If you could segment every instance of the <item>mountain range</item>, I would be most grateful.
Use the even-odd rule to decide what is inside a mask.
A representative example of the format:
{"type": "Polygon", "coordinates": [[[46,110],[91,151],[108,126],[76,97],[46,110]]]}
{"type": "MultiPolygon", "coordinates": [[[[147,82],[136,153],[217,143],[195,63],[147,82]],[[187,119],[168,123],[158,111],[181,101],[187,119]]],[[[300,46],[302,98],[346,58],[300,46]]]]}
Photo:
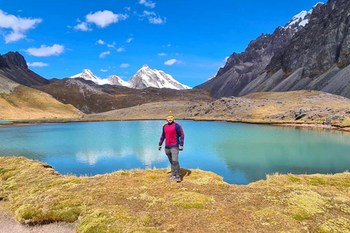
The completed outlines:
{"type": "Polygon", "coordinates": [[[239,54],[233,53],[228,59],[226,63],[213,78],[195,88],[209,91],[216,98],[227,96],[243,96],[255,92],[276,92],[298,90],[318,90],[344,96],[350,98],[350,30],[350,0],[329,0],[326,4],[318,3],[309,11],[304,11],[292,18],[292,20],[283,27],[279,27],[271,34],[263,34],[249,44],[245,51],[239,54]]]}
{"type": "Polygon", "coordinates": [[[88,69],[84,69],[81,73],[71,76],[70,78],[82,78],[86,80],[92,81],[99,85],[104,85],[106,84],[118,86],[122,86],[132,88],[141,89],[149,87],[160,88],[167,88],[179,90],[189,89],[191,88],[175,80],[171,75],[164,72],[160,70],[152,69],[147,65],[143,65],[143,67],[138,70],[130,79],[128,82],[123,80],[123,79],[116,75],[109,76],[106,80],[98,77],[92,73],[92,71],[88,69]]]}
{"type": "Polygon", "coordinates": [[[127,82],[115,75],[103,79],[96,76],[88,69],[68,78],[47,80],[29,69],[23,56],[17,52],[10,52],[0,56],[0,93],[6,96],[7,106],[17,106],[16,100],[23,101],[23,95],[18,99],[19,93],[23,93],[23,85],[28,96],[43,96],[54,99],[65,105],[74,105],[70,110],[73,115],[79,110],[85,113],[97,113],[136,106],[148,103],[176,101],[201,102],[211,101],[212,97],[217,98],[229,96],[242,96],[258,92],[284,92],[296,90],[314,90],[326,92],[350,98],[350,0],[329,0],[326,4],[318,3],[310,11],[303,11],[296,15],[285,25],[276,28],[272,34],[263,34],[251,42],[243,53],[233,53],[227,60],[226,64],[220,68],[214,77],[206,82],[192,89],[178,82],[170,75],[160,70],[152,69],[146,65],[142,66],[127,82]],[[16,98],[10,96],[16,94],[16,98]],[[32,95],[28,94],[36,92],[32,95]]]}

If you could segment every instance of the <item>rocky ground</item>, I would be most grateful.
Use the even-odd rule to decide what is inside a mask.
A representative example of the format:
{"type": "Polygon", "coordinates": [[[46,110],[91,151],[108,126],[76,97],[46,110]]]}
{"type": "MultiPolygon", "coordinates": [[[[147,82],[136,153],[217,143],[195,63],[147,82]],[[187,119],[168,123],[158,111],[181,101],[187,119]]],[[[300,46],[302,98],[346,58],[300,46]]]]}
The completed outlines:
{"type": "Polygon", "coordinates": [[[96,114],[92,114],[84,116],[84,120],[116,120],[139,119],[163,119],[170,109],[178,119],[209,120],[218,120],[238,122],[277,124],[289,125],[294,124],[303,126],[312,125],[317,127],[334,128],[341,128],[345,129],[350,126],[350,99],[343,97],[322,92],[314,91],[295,91],[291,92],[272,92],[256,93],[241,97],[229,97],[211,101],[203,101],[199,102],[193,101],[175,101],[161,102],[139,105],[134,107],[122,109],[96,114]]]}

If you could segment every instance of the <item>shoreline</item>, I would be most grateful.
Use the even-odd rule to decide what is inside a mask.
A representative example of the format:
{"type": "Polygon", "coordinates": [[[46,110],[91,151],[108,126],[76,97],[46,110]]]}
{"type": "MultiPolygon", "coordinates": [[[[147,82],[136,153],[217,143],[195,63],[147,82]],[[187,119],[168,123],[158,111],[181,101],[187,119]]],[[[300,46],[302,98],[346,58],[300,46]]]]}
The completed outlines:
{"type": "Polygon", "coordinates": [[[3,198],[0,202],[0,223],[4,220],[10,230],[19,227],[24,231],[14,231],[18,233],[25,233],[30,229],[40,233],[51,232],[52,227],[62,226],[73,232],[109,232],[109,229],[116,229],[122,232],[230,232],[265,232],[286,231],[294,232],[303,227],[312,232],[326,232],[321,230],[331,227],[338,232],[348,232],[350,220],[346,218],[349,205],[348,189],[350,173],[346,172],[329,175],[313,174],[304,175],[274,174],[265,179],[245,185],[228,184],[219,176],[214,173],[196,169],[182,169],[183,182],[179,183],[172,182],[167,179],[168,169],[158,169],[119,171],[108,174],[85,177],[61,175],[45,163],[21,157],[0,157],[0,177],[4,188],[0,194],[3,198]],[[37,227],[50,227],[48,231],[39,231],[37,227]],[[175,224],[169,215],[179,220],[175,224]],[[34,224],[35,229],[25,224],[34,224]],[[16,198],[7,198],[14,195],[16,198]],[[55,224],[44,225],[50,222],[55,224]]]}
{"type": "MultiPolygon", "coordinates": [[[[275,121],[251,120],[234,119],[202,118],[194,118],[178,118],[177,120],[203,121],[214,122],[219,122],[240,123],[247,124],[266,125],[282,127],[306,128],[315,129],[319,129],[335,131],[346,132],[350,132],[350,127],[340,127],[338,126],[315,123],[296,122],[290,121],[281,122],[275,121]]],[[[10,127],[44,124],[74,123],[100,122],[123,121],[142,121],[165,120],[162,118],[132,118],[110,119],[89,119],[79,118],[72,119],[68,118],[57,121],[57,119],[32,119],[14,120],[6,120],[6,123],[0,123],[0,127],[10,127]]]]}

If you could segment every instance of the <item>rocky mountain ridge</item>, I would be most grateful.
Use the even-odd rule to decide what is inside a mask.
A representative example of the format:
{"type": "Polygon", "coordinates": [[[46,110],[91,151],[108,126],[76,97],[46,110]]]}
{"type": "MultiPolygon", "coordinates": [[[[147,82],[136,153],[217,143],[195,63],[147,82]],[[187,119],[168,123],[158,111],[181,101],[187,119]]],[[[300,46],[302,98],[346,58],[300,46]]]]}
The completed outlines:
{"type": "Polygon", "coordinates": [[[3,55],[0,55],[0,75],[17,83],[27,86],[44,85],[49,83],[49,80],[48,80],[37,74],[29,69],[25,60],[25,59],[20,53],[16,52],[9,52],[3,55]]]}
{"type": "Polygon", "coordinates": [[[242,96],[253,92],[270,91],[275,92],[297,90],[318,90],[344,96],[350,98],[350,81],[348,77],[350,73],[350,30],[350,2],[345,0],[331,0],[324,4],[316,4],[308,14],[304,13],[300,14],[303,18],[294,17],[286,26],[277,28],[272,35],[263,35],[251,42],[245,51],[240,54],[232,54],[223,68],[219,69],[216,76],[210,80],[196,87],[202,89],[210,91],[214,97],[233,96],[242,96]],[[293,24],[296,30],[291,29],[293,24]]]}

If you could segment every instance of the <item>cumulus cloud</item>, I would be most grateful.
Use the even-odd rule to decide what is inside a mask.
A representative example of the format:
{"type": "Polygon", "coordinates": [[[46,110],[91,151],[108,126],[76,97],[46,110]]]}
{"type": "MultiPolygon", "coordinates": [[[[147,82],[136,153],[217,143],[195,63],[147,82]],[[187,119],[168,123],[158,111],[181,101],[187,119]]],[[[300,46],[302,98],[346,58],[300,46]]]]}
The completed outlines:
{"type": "Polygon", "coordinates": [[[22,39],[26,37],[26,34],[28,30],[33,29],[40,23],[42,22],[42,19],[38,18],[23,18],[12,15],[9,14],[1,10],[0,11],[0,29],[3,29],[4,33],[3,34],[5,41],[5,43],[9,43],[17,41],[22,39]]]}
{"type": "Polygon", "coordinates": [[[99,58],[103,58],[110,54],[110,51],[104,51],[106,52],[102,52],[99,56],[99,58]]]}
{"type": "Polygon", "coordinates": [[[41,45],[40,48],[30,48],[26,50],[27,53],[33,56],[41,57],[56,56],[62,54],[64,51],[64,46],[57,44],[55,44],[51,46],[41,45]]]}
{"type": "Polygon", "coordinates": [[[86,22],[95,24],[96,25],[102,28],[109,26],[110,24],[117,23],[121,20],[125,20],[128,16],[123,14],[116,14],[111,11],[107,10],[103,10],[105,11],[98,11],[94,13],[89,13],[91,14],[86,15],[86,22]]]}
{"type": "Polygon", "coordinates": [[[119,48],[115,51],[120,52],[124,52],[126,50],[122,47],[119,48]]]}
{"type": "Polygon", "coordinates": [[[114,42],[111,44],[107,44],[105,45],[109,48],[115,48],[116,43],[114,42]]]}
{"type": "Polygon", "coordinates": [[[139,4],[144,5],[146,7],[151,8],[155,8],[156,7],[156,3],[155,3],[151,1],[143,0],[139,0],[139,4]]]}
{"type": "Polygon", "coordinates": [[[26,64],[30,67],[45,67],[49,65],[47,63],[39,62],[34,62],[32,63],[28,63],[26,64]]]}
{"type": "Polygon", "coordinates": [[[176,59],[171,59],[166,61],[165,60],[164,65],[166,65],[171,66],[178,62],[176,59]]]}
{"type": "Polygon", "coordinates": [[[129,38],[125,41],[128,43],[131,43],[133,39],[134,38],[129,38]]]}
{"type": "Polygon", "coordinates": [[[84,22],[80,23],[75,26],[74,27],[75,30],[86,31],[90,31],[93,29],[89,28],[89,27],[88,23],[84,22]]]}
{"type": "Polygon", "coordinates": [[[147,18],[148,22],[151,24],[165,24],[166,20],[166,18],[163,18],[159,16],[154,12],[150,11],[144,11],[142,15],[140,16],[143,18],[147,18]]]}
{"type": "Polygon", "coordinates": [[[128,68],[130,65],[131,64],[123,63],[120,65],[120,68],[128,68]]]}
{"type": "Polygon", "coordinates": [[[106,43],[102,40],[100,38],[97,42],[97,44],[104,45],[106,43]]]}
{"type": "Polygon", "coordinates": [[[111,11],[107,10],[102,10],[104,11],[99,11],[92,13],[90,13],[85,16],[85,20],[84,22],[80,22],[75,26],[74,27],[75,30],[86,31],[91,31],[91,25],[94,24],[100,28],[104,28],[114,23],[117,23],[122,20],[126,20],[129,16],[126,14],[116,14],[111,11]]]}

